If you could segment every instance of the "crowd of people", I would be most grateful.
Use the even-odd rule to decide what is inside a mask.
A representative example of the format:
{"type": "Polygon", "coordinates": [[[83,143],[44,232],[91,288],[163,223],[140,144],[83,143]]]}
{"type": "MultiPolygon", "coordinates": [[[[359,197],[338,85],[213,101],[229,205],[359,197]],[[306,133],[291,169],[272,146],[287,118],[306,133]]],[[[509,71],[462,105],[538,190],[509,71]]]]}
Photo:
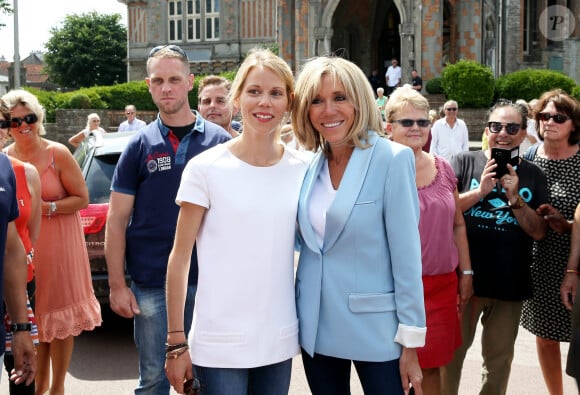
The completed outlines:
{"type": "MultiPolygon", "coordinates": [[[[179,393],[211,395],[288,394],[294,357],[300,355],[312,394],[350,394],[351,368],[355,368],[365,394],[458,394],[464,360],[480,322],[482,357],[481,394],[506,394],[519,327],[535,335],[539,363],[549,394],[563,394],[560,342],[570,342],[566,373],[580,378],[580,294],[577,290],[580,267],[580,102],[561,90],[547,91],[533,103],[499,100],[487,111],[483,150],[470,151],[467,125],[458,116],[458,101],[448,100],[438,112],[421,93],[423,82],[414,69],[411,83],[404,85],[396,58],[385,75],[386,90],[371,81],[356,64],[336,56],[318,56],[305,62],[295,76],[286,62],[268,49],[251,49],[231,82],[219,76],[207,76],[199,82],[197,110],[191,109],[187,94],[195,87],[186,53],[177,45],[160,45],[148,52],[146,82],[159,114],[149,125],[137,118],[135,105],[128,104],[119,131],[136,131],[120,157],[112,179],[105,240],[111,310],[133,320],[139,367],[137,394],[167,395],[172,387],[179,393]],[[125,268],[133,281],[126,285],[125,268]]],[[[7,326],[0,328],[0,345],[10,380],[10,394],[63,395],[75,337],[102,324],[100,306],[94,295],[79,211],[88,204],[88,189],[68,147],[44,137],[44,110],[33,93],[14,89],[0,99],[0,188],[4,192],[0,204],[0,294],[5,301],[7,326]]],[[[74,148],[90,135],[104,133],[97,114],[89,114],[86,127],[68,141],[74,148]]]]}

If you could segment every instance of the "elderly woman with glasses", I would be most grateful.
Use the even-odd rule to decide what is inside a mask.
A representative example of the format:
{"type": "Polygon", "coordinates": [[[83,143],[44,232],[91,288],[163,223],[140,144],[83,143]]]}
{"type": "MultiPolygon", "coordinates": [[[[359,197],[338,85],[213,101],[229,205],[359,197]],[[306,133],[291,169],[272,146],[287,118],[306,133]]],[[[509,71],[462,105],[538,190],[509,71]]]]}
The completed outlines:
{"type": "Polygon", "coordinates": [[[92,287],[89,261],[79,214],[79,210],[88,205],[88,191],[79,166],[66,146],[42,137],[45,133],[43,126],[44,110],[35,96],[25,90],[13,90],[3,96],[12,116],[10,130],[14,143],[5,148],[5,153],[34,166],[40,175],[41,210],[42,214],[40,232],[36,241],[34,255],[36,274],[35,314],[37,321],[40,343],[37,348],[38,356],[38,372],[36,376],[36,394],[43,394],[50,390],[50,394],[63,394],[65,389],[65,379],[72,355],[75,336],[86,330],[92,330],[101,324],[101,310],[92,287]],[[52,385],[49,383],[52,363],[52,385]]]}
{"type": "Polygon", "coordinates": [[[79,132],[70,138],[68,141],[73,147],[78,147],[82,142],[85,138],[92,134],[95,135],[99,134],[101,136],[107,133],[104,129],[99,126],[101,121],[99,115],[95,113],[92,113],[87,116],[87,123],[84,129],[79,132]]]}
{"type": "Polygon", "coordinates": [[[539,132],[540,144],[530,148],[527,155],[546,173],[550,197],[549,204],[539,206],[538,213],[548,221],[549,228],[545,239],[534,243],[532,267],[532,275],[534,296],[523,305],[522,326],[536,336],[536,346],[543,375],[550,394],[563,394],[563,381],[561,363],[560,342],[569,342],[571,337],[571,310],[571,298],[575,294],[578,277],[577,271],[566,271],[571,239],[570,235],[575,208],[580,200],[580,154],[579,150],[580,134],[580,103],[575,99],[561,90],[554,90],[545,93],[539,100],[535,107],[536,128],[539,132]],[[561,287],[565,305],[561,302],[560,288],[561,287]]]}
{"type": "Polygon", "coordinates": [[[412,148],[415,157],[416,183],[420,206],[419,230],[421,242],[423,288],[428,332],[426,336],[425,347],[416,349],[423,374],[423,393],[437,395],[441,393],[440,368],[451,361],[455,351],[461,343],[461,339],[457,301],[459,296],[459,312],[462,312],[473,292],[472,283],[472,272],[464,219],[460,207],[455,175],[452,168],[446,160],[423,151],[431,126],[429,118],[429,104],[426,98],[409,86],[403,86],[392,93],[386,108],[387,124],[386,128],[392,140],[412,148]]]}

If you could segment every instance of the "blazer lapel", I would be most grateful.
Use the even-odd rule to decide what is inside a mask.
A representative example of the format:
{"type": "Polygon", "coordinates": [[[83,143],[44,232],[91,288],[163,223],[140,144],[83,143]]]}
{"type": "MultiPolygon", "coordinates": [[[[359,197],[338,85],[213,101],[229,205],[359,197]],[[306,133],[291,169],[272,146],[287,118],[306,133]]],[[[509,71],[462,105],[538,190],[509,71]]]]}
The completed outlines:
{"type": "Polygon", "coordinates": [[[307,244],[309,249],[313,251],[321,251],[316,240],[316,236],[310,220],[310,216],[308,206],[308,202],[314,185],[317,179],[325,159],[324,155],[319,151],[314,158],[307,173],[303,182],[298,204],[298,218],[300,231],[303,241],[307,244]]]}
{"type": "Polygon", "coordinates": [[[369,139],[370,147],[363,149],[356,147],[353,152],[341,181],[340,185],[334,200],[327,212],[323,250],[326,251],[331,248],[337,240],[343,229],[348,219],[360,193],[365,179],[376,142],[379,137],[373,133],[369,139]]]}

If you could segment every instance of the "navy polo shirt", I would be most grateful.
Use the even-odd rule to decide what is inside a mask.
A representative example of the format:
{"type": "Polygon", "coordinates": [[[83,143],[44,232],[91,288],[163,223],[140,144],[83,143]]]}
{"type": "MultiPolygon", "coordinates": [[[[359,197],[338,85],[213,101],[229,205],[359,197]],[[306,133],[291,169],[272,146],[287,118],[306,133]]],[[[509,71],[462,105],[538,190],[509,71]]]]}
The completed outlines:
{"type": "MultiPolygon", "coordinates": [[[[230,139],[230,135],[222,128],[210,122],[205,121],[195,110],[196,122],[192,130],[177,144],[176,139],[169,129],[161,123],[160,118],[141,129],[133,136],[120,157],[113,176],[111,190],[117,192],[135,196],[132,218],[126,232],[126,265],[131,278],[139,287],[152,288],[164,288],[168,258],[173,245],[179,208],[175,201],[183,170],[188,160],[207,149],[230,139]]],[[[189,278],[189,284],[197,284],[197,255],[194,249],[192,256],[189,278]]]]}
{"type": "MultiPolygon", "coordinates": [[[[5,249],[6,245],[7,229],[8,223],[15,220],[19,214],[16,193],[16,182],[14,173],[10,161],[5,154],[0,153],[0,251],[3,253],[0,253],[0,296],[4,301],[4,289],[3,289],[5,249]]],[[[5,327],[2,323],[0,326],[0,356],[5,352],[5,327]]],[[[0,312],[4,318],[4,306],[3,303],[0,312]]]]}

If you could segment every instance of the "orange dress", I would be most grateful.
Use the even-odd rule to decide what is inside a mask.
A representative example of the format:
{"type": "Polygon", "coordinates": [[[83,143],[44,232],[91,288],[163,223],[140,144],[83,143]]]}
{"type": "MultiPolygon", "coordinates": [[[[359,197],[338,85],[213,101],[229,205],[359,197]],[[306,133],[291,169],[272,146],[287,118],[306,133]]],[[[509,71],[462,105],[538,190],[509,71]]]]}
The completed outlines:
{"type": "MultiPolygon", "coordinates": [[[[35,312],[41,342],[50,342],[56,338],[61,339],[78,335],[85,330],[91,330],[102,323],[100,305],[94,294],[88,257],[79,213],[62,214],[58,213],[50,217],[43,216],[39,237],[35,246],[36,282],[36,299],[35,312]]],[[[68,196],[55,169],[53,152],[49,152],[49,165],[40,172],[42,201],[56,201],[68,196]]]]}

